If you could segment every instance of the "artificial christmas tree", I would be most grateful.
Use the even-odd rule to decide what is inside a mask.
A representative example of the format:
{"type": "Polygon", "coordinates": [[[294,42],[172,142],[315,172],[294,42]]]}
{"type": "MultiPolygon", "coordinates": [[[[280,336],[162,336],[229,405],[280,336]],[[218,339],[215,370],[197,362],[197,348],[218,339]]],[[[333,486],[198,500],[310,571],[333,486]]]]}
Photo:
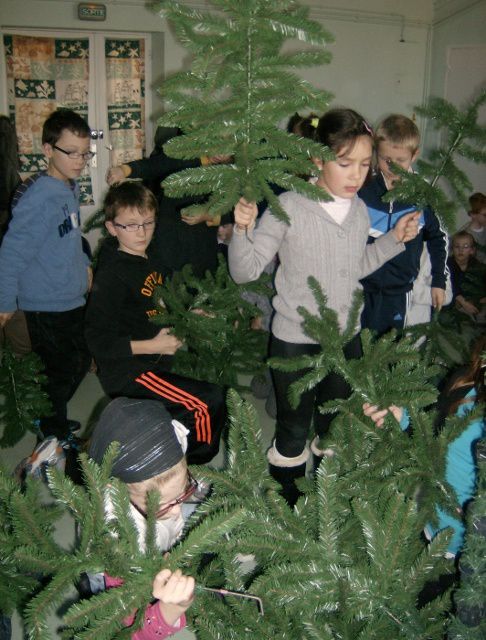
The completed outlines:
{"type": "Polygon", "coordinates": [[[321,48],[333,40],[319,23],[308,19],[308,9],[293,0],[248,0],[244,2],[229,0],[214,0],[209,3],[219,11],[203,13],[176,2],[168,0],[159,5],[161,14],[169,19],[179,37],[194,57],[189,71],[178,73],[166,80],[160,92],[170,109],[158,122],[163,125],[179,127],[183,133],[163,146],[168,155],[178,158],[224,155],[234,158],[231,164],[221,164],[182,171],[164,180],[163,186],[166,194],[173,197],[209,194],[208,201],[188,208],[188,212],[221,215],[232,209],[241,196],[254,201],[267,201],[275,215],[286,220],[286,216],[270,185],[277,185],[285,190],[295,190],[315,199],[323,199],[322,191],[298,176],[316,173],[311,157],[333,157],[321,145],[285,132],[277,126],[281,120],[302,109],[314,109],[321,113],[325,110],[332,96],[328,92],[316,89],[296,75],[291,70],[329,62],[331,54],[321,48]],[[282,46],[289,38],[320,47],[282,54],[282,46]]]}
{"type": "Polygon", "coordinates": [[[155,323],[171,327],[171,332],[184,343],[184,347],[176,352],[172,369],[177,374],[235,388],[241,384],[241,375],[255,375],[264,370],[268,337],[268,332],[251,329],[251,321],[259,312],[255,306],[244,299],[244,293],[250,292],[267,297],[272,292],[268,277],[262,276],[259,281],[238,286],[230,277],[224,260],[221,255],[218,270],[214,275],[208,272],[203,280],[194,277],[190,266],[186,265],[181,273],[176,273],[171,279],[155,289],[154,296],[157,308],[163,308],[162,313],[154,318],[155,323]]]}
{"type": "Polygon", "coordinates": [[[43,367],[39,357],[34,353],[30,353],[22,357],[16,357],[8,346],[4,346],[0,358],[0,387],[2,391],[0,398],[0,422],[4,427],[3,433],[0,439],[0,447],[12,447],[28,432],[38,433],[37,421],[42,416],[50,415],[51,404],[45,392],[40,386],[46,382],[46,377],[42,374],[43,367]]]}

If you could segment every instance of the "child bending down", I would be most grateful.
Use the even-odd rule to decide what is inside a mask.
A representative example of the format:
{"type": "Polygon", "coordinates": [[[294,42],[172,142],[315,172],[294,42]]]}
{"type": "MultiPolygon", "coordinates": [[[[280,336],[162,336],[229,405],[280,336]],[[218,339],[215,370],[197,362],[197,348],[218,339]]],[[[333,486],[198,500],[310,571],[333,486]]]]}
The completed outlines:
{"type": "MultiPolygon", "coordinates": [[[[434,528],[429,524],[424,532],[430,540],[440,531],[449,527],[453,530],[446,556],[452,559],[463,549],[465,530],[463,519],[464,509],[475,494],[477,475],[475,456],[475,445],[485,434],[485,420],[483,416],[469,422],[462,433],[448,445],[446,463],[445,478],[454,490],[457,500],[457,515],[453,516],[438,508],[438,527],[434,528]]],[[[482,335],[474,345],[469,366],[455,375],[439,398],[439,429],[447,415],[466,416],[475,405],[485,401],[486,396],[484,381],[484,353],[486,349],[486,336],[482,335]]],[[[408,417],[402,408],[392,405],[385,410],[365,402],[363,412],[374,421],[377,427],[381,427],[389,410],[404,430],[408,428],[408,417]]]]}
{"type": "MultiPolygon", "coordinates": [[[[365,205],[356,195],[368,174],[372,157],[373,134],[362,116],[349,109],[333,109],[320,118],[315,131],[316,140],[331,148],[336,157],[331,161],[313,160],[320,171],[317,184],[332,200],[316,202],[296,193],[288,192],[278,197],[290,220],[289,226],[275,218],[268,210],[262,216],[258,228],[254,229],[257,212],[256,204],[240,200],[235,210],[235,229],[229,249],[229,268],[234,281],[241,283],[257,279],[267,264],[277,255],[279,259],[275,280],[276,295],[273,301],[275,313],[272,326],[271,356],[291,357],[317,353],[321,347],[303,333],[298,307],[302,306],[312,313],[317,313],[317,305],[307,283],[309,275],[316,278],[326,294],[329,306],[336,311],[342,328],[346,325],[353,293],[359,286],[359,280],[405,249],[404,243],[417,235],[416,213],[410,213],[400,219],[394,229],[367,247],[369,219],[365,205]]],[[[341,376],[331,373],[315,388],[303,394],[296,410],[290,406],[287,395],[289,386],[303,375],[303,371],[289,373],[273,371],[277,404],[277,418],[275,438],[267,454],[271,474],[282,486],[282,494],[291,506],[299,498],[294,479],[304,476],[309,452],[306,443],[312,422],[319,439],[326,433],[333,416],[320,414],[316,408],[329,399],[347,397],[350,388],[341,376]]],[[[343,349],[347,358],[359,358],[361,354],[360,338],[357,334],[343,349]]],[[[317,463],[325,451],[314,444],[313,450],[317,463]]]]}
{"type": "MultiPolygon", "coordinates": [[[[112,467],[112,475],[126,484],[130,499],[130,513],[135,525],[141,550],[145,551],[146,515],[146,501],[148,491],[157,490],[160,494],[160,506],[156,516],[156,543],[161,552],[169,550],[181,536],[184,523],[182,512],[185,502],[194,498],[199,486],[188,471],[185,455],[187,444],[187,431],[178,421],[173,421],[163,405],[157,401],[117,398],[108,405],[101,415],[90,442],[89,456],[100,464],[111,442],[118,442],[120,448],[112,467]]],[[[179,570],[172,572],[166,568],[155,575],[153,583],[153,595],[158,601],[146,607],[144,627],[132,635],[132,640],[153,640],[168,637],[185,626],[185,612],[192,602],[194,591],[194,578],[182,575],[179,570]]],[[[105,574],[88,575],[92,592],[120,586],[123,581],[105,574]]],[[[109,493],[105,496],[105,513],[108,520],[114,518],[113,506],[109,493]]],[[[133,624],[134,615],[124,620],[126,626],[133,624]]]]}

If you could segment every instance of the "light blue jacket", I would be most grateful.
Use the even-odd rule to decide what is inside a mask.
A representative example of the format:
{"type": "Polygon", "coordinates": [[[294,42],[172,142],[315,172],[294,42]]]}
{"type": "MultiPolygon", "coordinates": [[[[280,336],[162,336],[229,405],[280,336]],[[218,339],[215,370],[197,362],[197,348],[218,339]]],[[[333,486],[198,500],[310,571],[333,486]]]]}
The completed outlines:
{"type": "MultiPolygon", "coordinates": [[[[446,463],[445,478],[455,492],[459,506],[463,509],[468,501],[474,497],[477,479],[477,472],[474,454],[474,448],[477,441],[485,436],[485,423],[483,418],[477,418],[469,423],[466,429],[453,441],[449,445],[446,457],[446,463]]],[[[434,527],[429,523],[426,528],[427,535],[432,539],[439,532],[449,527],[454,531],[448,546],[448,553],[454,556],[461,551],[464,543],[465,526],[460,519],[449,514],[437,507],[438,521],[438,527],[434,527]]],[[[471,389],[464,398],[468,401],[460,405],[457,411],[459,417],[466,416],[473,408],[476,395],[475,390],[471,389]]],[[[405,430],[408,426],[408,420],[405,413],[400,425],[405,430]]]]}

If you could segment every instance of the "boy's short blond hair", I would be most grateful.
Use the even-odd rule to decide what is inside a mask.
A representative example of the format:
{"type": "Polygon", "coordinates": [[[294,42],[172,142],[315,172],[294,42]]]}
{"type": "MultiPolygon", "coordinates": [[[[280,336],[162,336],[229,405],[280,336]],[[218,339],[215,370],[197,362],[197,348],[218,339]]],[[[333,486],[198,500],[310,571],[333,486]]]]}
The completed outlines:
{"type": "Polygon", "coordinates": [[[416,153],[420,144],[420,133],[415,123],[409,117],[399,114],[391,114],[381,121],[376,128],[375,137],[376,143],[383,142],[387,142],[396,145],[406,147],[411,151],[412,155],[416,153]]]}

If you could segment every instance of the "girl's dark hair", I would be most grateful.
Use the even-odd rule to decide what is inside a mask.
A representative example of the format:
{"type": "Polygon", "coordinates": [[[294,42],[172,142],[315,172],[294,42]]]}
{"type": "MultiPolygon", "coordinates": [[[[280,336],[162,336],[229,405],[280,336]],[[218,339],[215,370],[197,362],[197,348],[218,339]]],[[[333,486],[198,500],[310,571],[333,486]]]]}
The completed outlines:
{"type": "Polygon", "coordinates": [[[342,108],[337,108],[328,111],[320,118],[315,133],[314,139],[319,142],[329,147],[334,153],[338,153],[344,148],[348,148],[353,146],[356,139],[360,136],[368,136],[373,142],[373,132],[371,128],[363,117],[352,109],[342,108]]]}
{"type": "MultiPolygon", "coordinates": [[[[477,339],[473,346],[471,353],[471,358],[467,369],[464,374],[454,381],[450,388],[450,391],[464,387],[473,385],[476,391],[476,401],[478,404],[486,400],[485,380],[486,366],[486,333],[477,339]]],[[[455,413],[459,405],[466,400],[462,400],[451,406],[449,413],[455,413]]]]}
{"type": "Polygon", "coordinates": [[[20,165],[18,153],[18,142],[15,129],[12,123],[8,117],[4,115],[0,115],[0,224],[2,228],[0,230],[0,239],[3,233],[3,225],[7,225],[8,216],[11,200],[17,187],[21,181],[19,175],[20,165]]]}
{"type": "Polygon", "coordinates": [[[314,139],[319,118],[316,113],[311,113],[306,116],[302,116],[296,112],[289,120],[287,126],[287,132],[306,138],[314,139]]]}
{"type": "Polygon", "coordinates": [[[64,130],[67,130],[76,135],[82,138],[91,137],[91,131],[89,126],[85,120],[78,114],[70,109],[61,108],[54,111],[44,122],[42,134],[42,144],[56,145],[64,130]]]}
{"type": "Polygon", "coordinates": [[[157,215],[158,210],[157,201],[153,193],[140,182],[129,181],[111,186],[104,200],[104,205],[105,221],[113,221],[118,214],[120,209],[129,207],[137,209],[141,213],[149,212],[157,215]]]}
{"type": "Polygon", "coordinates": [[[4,115],[0,115],[0,155],[2,179],[6,193],[11,195],[13,191],[19,182],[19,174],[20,164],[18,154],[18,142],[15,129],[9,118],[4,115]]]}

